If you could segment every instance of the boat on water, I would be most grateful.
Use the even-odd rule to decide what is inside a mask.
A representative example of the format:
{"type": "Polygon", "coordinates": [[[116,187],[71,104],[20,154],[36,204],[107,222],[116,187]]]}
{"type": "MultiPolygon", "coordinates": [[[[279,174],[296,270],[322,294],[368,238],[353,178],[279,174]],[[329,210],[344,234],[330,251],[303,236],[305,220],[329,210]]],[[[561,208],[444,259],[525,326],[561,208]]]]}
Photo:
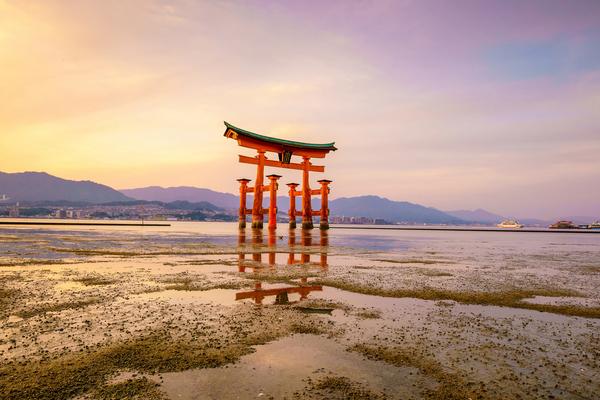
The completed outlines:
{"type": "Polygon", "coordinates": [[[497,227],[502,228],[511,228],[515,229],[517,228],[521,228],[524,226],[515,220],[505,220],[498,224],[497,223],[497,227]]]}
{"type": "Polygon", "coordinates": [[[596,221],[593,223],[588,225],[588,229],[593,229],[600,230],[600,221],[596,221]]]}
{"type": "Polygon", "coordinates": [[[549,226],[550,229],[577,229],[580,228],[571,221],[561,220],[549,226]]]}

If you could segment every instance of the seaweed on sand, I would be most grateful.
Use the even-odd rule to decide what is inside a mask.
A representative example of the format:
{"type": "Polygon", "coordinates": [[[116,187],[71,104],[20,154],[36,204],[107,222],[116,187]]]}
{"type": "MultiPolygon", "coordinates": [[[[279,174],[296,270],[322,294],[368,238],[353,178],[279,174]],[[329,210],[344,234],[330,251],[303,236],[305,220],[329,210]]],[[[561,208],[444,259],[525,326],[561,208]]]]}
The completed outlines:
{"type": "Polygon", "coordinates": [[[423,374],[436,380],[438,384],[435,389],[424,389],[425,398],[450,400],[477,399],[485,398],[484,393],[478,389],[469,389],[462,378],[456,374],[448,372],[442,368],[439,363],[422,355],[404,348],[398,347],[377,346],[366,344],[357,344],[347,349],[350,351],[357,352],[372,360],[381,361],[400,367],[405,367],[407,366],[417,368],[423,374]]]}
{"type": "Polygon", "coordinates": [[[580,305],[564,305],[529,303],[522,300],[538,296],[559,297],[567,296],[572,297],[582,297],[579,293],[571,290],[555,289],[529,289],[529,290],[513,288],[502,291],[487,292],[471,291],[456,291],[445,289],[426,287],[415,289],[392,289],[382,288],[371,285],[354,283],[343,280],[333,279],[321,279],[314,282],[315,284],[333,287],[351,292],[386,297],[402,298],[406,297],[427,300],[449,300],[464,304],[488,305],[526,309],[572,316],[577,316],[591,318],[600,318],[600,307],[588,307],[580,305]]]}

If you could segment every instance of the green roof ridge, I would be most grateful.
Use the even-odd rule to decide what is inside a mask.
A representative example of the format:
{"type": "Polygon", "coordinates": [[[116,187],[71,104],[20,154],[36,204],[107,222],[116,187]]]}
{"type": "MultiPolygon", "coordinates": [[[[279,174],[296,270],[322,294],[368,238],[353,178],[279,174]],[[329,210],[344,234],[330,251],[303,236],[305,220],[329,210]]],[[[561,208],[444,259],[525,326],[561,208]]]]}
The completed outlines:
{"type": "Polygon", "coordinates": [[[273,143],[295,147],[301,147],[318,149],[337,150],[335,147],[335,142],[321,144],[309,143],[295,141],[283,139],[276,138],[248,131],[237,127],[225,121],[224,123],[227,128],[247,136],[273,143]]]}

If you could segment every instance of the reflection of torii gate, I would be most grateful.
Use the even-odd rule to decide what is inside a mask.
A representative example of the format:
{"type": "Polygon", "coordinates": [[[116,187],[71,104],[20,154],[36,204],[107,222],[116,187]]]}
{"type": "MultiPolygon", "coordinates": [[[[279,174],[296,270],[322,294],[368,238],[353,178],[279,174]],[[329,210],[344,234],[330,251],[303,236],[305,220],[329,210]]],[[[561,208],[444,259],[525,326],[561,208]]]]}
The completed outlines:
{"type": "Polygon", "coordinates": [[[237,179],[240,183],[240,199],[239,222],[240,229],[246,226],[246,214],[252,214],[252,228],[262,228],[265,212],[269,215],[269,229],[276,229],[277,199],[278,180],[281,176],[273,174],[267,177],[270,181],[269,185],[264,185],[264,166],[302,170],[303,175],[301,192],[296,190],[298,183],[289,183],[290,208],[289,212],[291,229],[296,227],[295,197],[302,195],[302,229],[313,229],[312,215],[320,216],[320,229],[328,229],[328,219],[329,211],[328,206],[329,180],[320,180],[321,188],[316,190],[311,190],[309,183],[309,172],[324,172],[325,167],[314,165],[310,162],[311,158],[324,158],[331,151],[337,150],[333,143],[317,144],[299,142],[270,137],[243,130],[225,122],[226,129],[224,136],[236,140],[240,146],[255,149],[258,153],[255,158],[239,155],[239,162],[257,165],[257,175],[254,187],[248,187],[249,179],[237,179]],[[311,198],[312,194],[321,196],[321,209],[313,211],[311,207],[311,198]],[[246,193],[254,193],[253,209],[246,209],[246,193]],[[267,189],[270,194],[269,209],[263,209],[263,193],[267,189]],[[278,154],[278,161],[266,159],[265,152],[273,152],[278,154]],[[291,156],[302,156],[302,163],[291,163],[291,156]]]}
{"type": "MultiPolygon", "coordinates": [[[[297,243],[295,231],[290,229],[288,244],[288,256],[286,261],[286,265],[319,266],[321,271],[327,270],[328,266],[328,249],[329,243],[328,234],[326,230],[321,231],[318,245],[313,244],[312,235],[309,230],[303,230],[302,233],[300,243],[297,243]],[[319,261],[315,262],[311,262],[311,246],[319,246],[319,261]],[[295,249],[298,244],[303,247],[300,249],[295,249]],[[300,257],[295,256],[299,251],[300,257]]],[[[244,230],[240,230],[238,237],[238,272],[246,272],[246,268],[250,267],[252,269],[268,267],[274,268],[276,265],[276,255],[278,252],[276,248],[276,236],[274,232],[269,229],[267,250],[268,260],[266,266],[263,262],[262,254],[264,246],[262,233],[255,231],[252,236],[252,243],[253,249],[251,253],[252,259],[252,263],[247,263],[246,234],[244,230]]]]}
{"type": "Polygon", "coordinates": [[[322,285],[302,286],[295,286],[276,288],[262,289],[262,282],[255,282],[255,290],[236,293],[236,300],[253,299],[256,304],[262,304],[265,297],[272,296],[276,296],[276,303],[289,304],[288,294],[297,293],[300,295],[300,300],[306,299],[311,292],[316,291],[322,291],[322,285]]]}

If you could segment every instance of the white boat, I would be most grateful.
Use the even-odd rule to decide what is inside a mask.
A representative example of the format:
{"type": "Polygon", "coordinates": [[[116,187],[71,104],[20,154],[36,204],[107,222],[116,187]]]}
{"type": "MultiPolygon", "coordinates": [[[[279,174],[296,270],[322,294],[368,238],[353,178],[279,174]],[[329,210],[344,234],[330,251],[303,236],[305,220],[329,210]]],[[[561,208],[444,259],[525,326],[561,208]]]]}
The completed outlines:
{"type": "Polygon", "coordinates": [[[497,227],[502,228],[511,228],[515,229],[517,228],[521,228],[524,226],[515,220],[505,220],[498,224],[497,223],[497,227]]]}
{"type": "Polygon", "coordinates": [[[595,222],[589,225],[588,224],[588,229],[596,229],[600,230],[600,221],[595,221],[595,222]]]}

